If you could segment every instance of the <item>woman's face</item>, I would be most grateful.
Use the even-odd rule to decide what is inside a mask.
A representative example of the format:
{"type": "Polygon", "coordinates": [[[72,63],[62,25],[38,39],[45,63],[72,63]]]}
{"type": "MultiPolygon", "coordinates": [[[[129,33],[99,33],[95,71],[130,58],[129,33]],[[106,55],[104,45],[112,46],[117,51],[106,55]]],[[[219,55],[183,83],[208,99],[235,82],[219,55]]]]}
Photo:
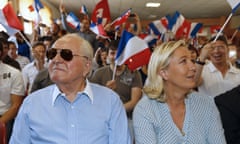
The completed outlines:
{"type": "Polygon", "coordinates": [[[181,46],[175,50],[173,54],[170,58],[170,62],[168,67],[166,69],[162,70],[160,70],[161,75],[165,81],[166,86],[171,88],[174,89],[182,89],[188,91],[196,86],[194,78],[196,73],[196,67],[192,60],[190,51],[185,47],[181,46]]]}

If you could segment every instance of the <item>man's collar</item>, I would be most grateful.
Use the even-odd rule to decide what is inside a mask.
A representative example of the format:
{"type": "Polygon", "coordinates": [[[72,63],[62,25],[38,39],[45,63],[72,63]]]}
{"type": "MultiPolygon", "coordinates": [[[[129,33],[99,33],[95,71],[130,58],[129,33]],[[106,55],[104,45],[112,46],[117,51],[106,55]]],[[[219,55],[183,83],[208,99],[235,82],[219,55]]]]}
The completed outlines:
{"type": "MultiPolygon", "coordinates": [[[[80,94],[85,94],[87,97],[88,95],[88,97],[91,101],[92,104],[93,102],[93,95],[92,90],[90,84],[88,80],[86,80],[86,86],[83,91],[77,93],[77,95],[80,94]]],[[[55,102],[57,98],[57,97],[63,95],[61,96],[65,96],[65,94],[61,92],[57,86],[56,84],[54,87],[54,89],[52,95],[52,104],[53,106],[55,102]]]]}
{"type": "MultiPolygon", "coordinates": [[[[234,66],[230,63],[232,62],[228,62],[229,67],[228,70],[230,72],[235,73],[239,73],[236,67],[235,69],[234,66]]],[[[219,71],[214,65],[211,61],[208,63],[208,66],[211,72],[219,71]]]]}

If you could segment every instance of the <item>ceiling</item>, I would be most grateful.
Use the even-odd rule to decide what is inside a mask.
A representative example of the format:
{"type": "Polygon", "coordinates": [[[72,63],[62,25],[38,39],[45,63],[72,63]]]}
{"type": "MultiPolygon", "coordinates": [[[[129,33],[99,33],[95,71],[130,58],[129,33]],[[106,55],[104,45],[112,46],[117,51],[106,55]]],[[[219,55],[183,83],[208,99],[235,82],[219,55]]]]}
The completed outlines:
{"type": "MultiPolygon", "coordinates": [[[[179,11],[184,17],[188,19],[201,18],[216,18],[222,16],[228,16],[231,12],[231,8],[227,1],[228,0],[108,0],[111,15],[113,20],[116,18],[128,9],[132,7],[132,12],[138,14],[141,20],[153,20],[158,19],[168,14],[173,15],[175,11],[179,11]],[[160,2],[161,6],[157,8],[146,8],[145,5],[148,2],[160,2]]],[[[62,1],[65,7],[68,12],[72,11],[73,12],[77,15],[79,14],[79,10],[81,6],[81,5],[85,5],[87,8],[89,13],[91,14],[95,6],[100,0],[49,0],[48,2],[55,6],[57,8],[59,7],[59,3],[62,1]]],[[[240,14],[239,8],[235,14],[236,15],[240,14]]]]}

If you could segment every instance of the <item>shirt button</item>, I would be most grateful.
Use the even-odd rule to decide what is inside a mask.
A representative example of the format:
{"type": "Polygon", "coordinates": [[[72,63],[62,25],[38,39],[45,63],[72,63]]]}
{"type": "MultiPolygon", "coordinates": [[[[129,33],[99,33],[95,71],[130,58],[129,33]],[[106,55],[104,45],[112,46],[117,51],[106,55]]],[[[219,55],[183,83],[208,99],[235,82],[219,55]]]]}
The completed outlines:
{"type": "Polygon", "coordinates": [[[71,109],[74,109],[74,106],[71,106],[71,109]]]}
{"type": "Polygon", "coordinates": [[[71,127],[74,128],[76,126],[73,124],[71,124],[71,127]]]}

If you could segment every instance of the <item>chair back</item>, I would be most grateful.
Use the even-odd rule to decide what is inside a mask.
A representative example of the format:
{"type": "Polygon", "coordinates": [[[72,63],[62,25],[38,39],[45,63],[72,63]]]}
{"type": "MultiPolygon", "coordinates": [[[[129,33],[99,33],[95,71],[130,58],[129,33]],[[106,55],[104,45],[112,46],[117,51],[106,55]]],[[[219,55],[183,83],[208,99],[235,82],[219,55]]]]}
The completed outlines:
{"type": "Polygon", "coordinates": [[[7,144],[7,134],[6,127],[5,123],[4,123],[0,121],[0,144],[7,144]]]}

